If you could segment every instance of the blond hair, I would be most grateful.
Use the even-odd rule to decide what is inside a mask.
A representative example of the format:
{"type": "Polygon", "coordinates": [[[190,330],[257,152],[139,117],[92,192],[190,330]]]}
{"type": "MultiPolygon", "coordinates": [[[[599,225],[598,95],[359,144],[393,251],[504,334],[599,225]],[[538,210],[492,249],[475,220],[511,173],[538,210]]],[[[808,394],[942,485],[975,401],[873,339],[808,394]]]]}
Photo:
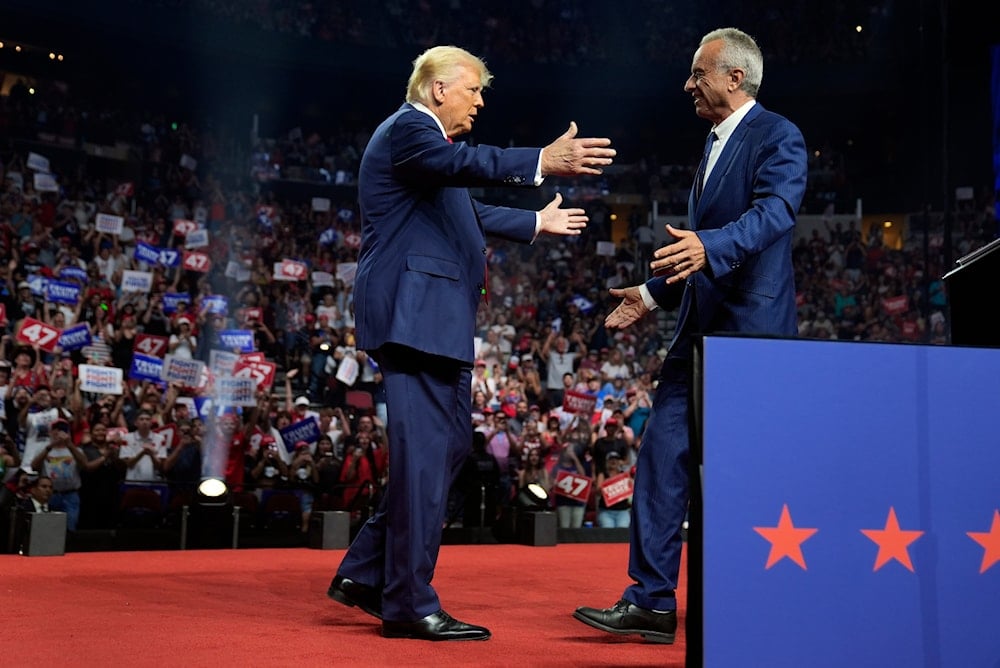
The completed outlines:
{"type": "Polygon", "coordinates": [[[463,66],[478,71],[481,85],[484,89],[489,86],[493,78],[484,61],[465,50],[454,46],[436,46],[425,51],[413,61],[413,70],[408,81],[406,97],[407,102],[419,102],[429,106],[433,99],[431,87],[436,80],[450,83],[457,79],[463,66]]]}

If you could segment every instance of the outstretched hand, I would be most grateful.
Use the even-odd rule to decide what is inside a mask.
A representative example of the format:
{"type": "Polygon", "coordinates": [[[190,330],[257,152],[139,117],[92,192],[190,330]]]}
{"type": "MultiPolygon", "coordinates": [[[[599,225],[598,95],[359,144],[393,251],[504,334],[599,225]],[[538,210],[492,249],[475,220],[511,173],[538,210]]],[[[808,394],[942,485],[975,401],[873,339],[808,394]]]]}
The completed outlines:
{"type": "Polygon", "coordinates": [[[616,308],[606,317],[605,326],[610,329],[623,329],[642,319],[651,310],[644,304],[639,286],[633,286],[625,288],[613,288],[609,290],[610,296],[623,299],[616,308]]]}
{"type": "Polygon", "coordinates": [[[685,280],[692,274],[703,269],[707,264],[706,252],[703,244],[697,234],[693,231],[678,229],[668,224],[665,231],[675,240],[653,252],[654,258],[650,263],[650,267],[655,276],[666,276],[666,283],[671,284],[680,282],[685,280]]]}
{"type": "Polygon", "coordinates": [[[584,209],[578,208],[559,208],[563,200],[561,193],[557,193],[552,201],[539,212],[541,224],[540,232],[557,235],[579,235],[589,219],[584,209]]]}
{"type": "Polygon", "coordinates": [[[541,171],[543,176],[552,175],[566,176],[581,175],[598,175],[602,173],[601,167],[611,165],[616,151],[610,147],[612,141],[607,138],[576,138],[578,130],[575,122],[570,122],[568,130],[543,149],[541,171]]]}

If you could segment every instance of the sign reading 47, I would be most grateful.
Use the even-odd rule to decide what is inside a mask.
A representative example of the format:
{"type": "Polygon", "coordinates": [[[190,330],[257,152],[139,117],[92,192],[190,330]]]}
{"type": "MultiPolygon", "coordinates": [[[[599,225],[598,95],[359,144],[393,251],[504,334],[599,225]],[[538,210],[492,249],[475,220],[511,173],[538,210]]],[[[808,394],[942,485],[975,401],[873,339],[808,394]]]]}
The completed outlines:
{"type": "Polygon", "coordinates": [[[52,327],[43,322],[37,320],[30,317],[25,317],[20,328],[15,337],[18,342],[37,347],[48,352],[53,352],[57,346],[61,330],[52,327]]]}

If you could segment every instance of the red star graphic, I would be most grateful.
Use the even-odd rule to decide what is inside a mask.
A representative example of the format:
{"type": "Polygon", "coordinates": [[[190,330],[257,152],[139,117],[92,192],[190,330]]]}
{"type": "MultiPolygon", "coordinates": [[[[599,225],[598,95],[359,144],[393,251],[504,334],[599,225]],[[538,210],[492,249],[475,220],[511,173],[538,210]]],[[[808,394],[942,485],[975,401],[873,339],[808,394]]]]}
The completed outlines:
{"type": "Polygon", "coordinates": [[[979,544],[984,548],[984,553],[979,574],[983,573],[993,565],[1000,561],[1000,510],[995,510],[991,527],[989,532],[967,532],[968,536],[979,544]]]}
{"type": "Polygon", "coordinates": [[[803,570],[807,569],[800,545],[819,530],[815,528],[796,528],[792,522],[787,504],[784,503],[777,527],[754,527],[754,530],[771,543],[771,547],[765,568],[769,569],[777,562],[786,557],[800,566],[803,570]]]}
{"type": "Polygon", "coordinates": [[[879,548],[873,571],[877,571],[891,559],[895,559],[912,572],[914,571],[907,549],[910,544],[923,535],[924,531],[904,531],[900,529],[894,507],[890,508],[884,529],[878,529],[860,530],[864,535],[877,544],[879,548]]]}

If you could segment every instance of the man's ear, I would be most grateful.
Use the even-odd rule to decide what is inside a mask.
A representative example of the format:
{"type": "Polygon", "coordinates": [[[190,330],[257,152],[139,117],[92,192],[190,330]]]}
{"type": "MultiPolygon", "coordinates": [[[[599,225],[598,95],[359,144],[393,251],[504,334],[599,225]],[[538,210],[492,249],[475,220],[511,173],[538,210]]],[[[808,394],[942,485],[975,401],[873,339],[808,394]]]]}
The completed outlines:
{"type": "Polygon", "coordinates": [[[739,89],[745,77],[745,72],[741,69],[734,68],[729,71],[729,86],[730,90],[734,91],[739,89]]]}
{"type": "Polygon", "coordinates": [[[434,99],[438,104],[443,103],[445,95],[445,89],[446,85],[444,81],[437,80],[433,82],[431,89],[434,99]]]}

